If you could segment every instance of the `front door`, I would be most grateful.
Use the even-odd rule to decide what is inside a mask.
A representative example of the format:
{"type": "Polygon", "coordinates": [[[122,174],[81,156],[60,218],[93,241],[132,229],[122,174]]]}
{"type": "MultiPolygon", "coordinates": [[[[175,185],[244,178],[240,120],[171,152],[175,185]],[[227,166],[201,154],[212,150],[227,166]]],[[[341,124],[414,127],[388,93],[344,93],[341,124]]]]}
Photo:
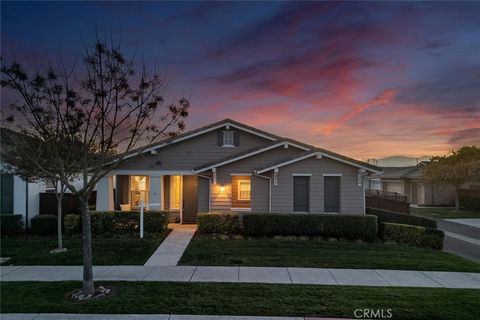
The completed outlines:
{"type": "Polygon", "coordinates": [[[198,177],[191,175],[184,175],[183,178],[183,214],[182,223],[197,223],[198,203],[198,177]]]}
{"type": "Polygon", "coordinates": [[[340,209],[340,177],[336,176],[324,176],[324,212],[338,213],[340,209]]]}

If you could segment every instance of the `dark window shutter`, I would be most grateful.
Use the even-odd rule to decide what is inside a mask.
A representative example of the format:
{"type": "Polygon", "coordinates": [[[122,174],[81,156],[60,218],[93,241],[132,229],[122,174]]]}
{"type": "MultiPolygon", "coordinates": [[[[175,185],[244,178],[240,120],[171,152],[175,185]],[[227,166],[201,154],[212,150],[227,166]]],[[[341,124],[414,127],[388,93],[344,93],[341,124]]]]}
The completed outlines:
{"type": "Polygon", "coordinates": [[[240,142],[240,133],[236,131],[234,133],[234,146],[239,146],[240,142]]]}
{"type": "Polygon", "coordinates": [[[217,146],[222,146],[223,144],[223,133],[222,131],[218,131],[217,134],[217,146]]]}

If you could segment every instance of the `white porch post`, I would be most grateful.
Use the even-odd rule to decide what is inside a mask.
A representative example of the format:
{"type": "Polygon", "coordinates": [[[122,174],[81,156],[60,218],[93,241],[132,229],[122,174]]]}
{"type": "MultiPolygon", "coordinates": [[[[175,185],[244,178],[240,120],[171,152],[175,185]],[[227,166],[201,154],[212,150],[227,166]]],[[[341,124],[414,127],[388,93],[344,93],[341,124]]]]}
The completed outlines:
{"type": "Polygon", "coordinates": [[[163,210],[163,194],[162,190],[163,184],[163,176],[159,175],[157,176],[150,176],[149,200],[149,204],[150,203],[154,205],[148,205],[148,208],[152,210],[163,210]]]}
{"type": "Polygon", "coordinates": [[[106,176],[100,180],[97,184],[96,192],[97,190],[96,199],[96,211],[107,211],[114,210],[113,187],[113,176],[106,176]]]}

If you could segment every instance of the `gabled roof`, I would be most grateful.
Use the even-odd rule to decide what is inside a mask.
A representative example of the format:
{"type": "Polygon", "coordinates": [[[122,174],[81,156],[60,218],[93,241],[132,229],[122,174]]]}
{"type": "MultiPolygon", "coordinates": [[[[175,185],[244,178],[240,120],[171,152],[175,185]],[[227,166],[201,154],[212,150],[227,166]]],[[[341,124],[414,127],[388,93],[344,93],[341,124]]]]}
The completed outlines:
{"type": "Polygon", "coordinates": [[[332,152],[323,149],[315,148],[312,150],[306,151],[300,154],[287,158],[276,161],[268,165],[261,168],[256,169],[255,172],[259,174],[297,162],[306,159],[316,156],[319,157],[324,157],[339,161],[371,172],[377,173],[381,173],[381,168],[360,161],[336,154],[332,152]]]}
{"type": "Polygon", "coordinates": [[[202,172],[240,160],[261,153],[265,152],[272,149],[287,145],[299,148],[305,150],[309,150],[301,144],[295,143],[285,139],[265,145],[263,145],[248,149],[248,150],[230,155],[219,160],[203,164],[194,168],[195,173],[199,173],[202,172]]]}
{"type": "Polygon", "coordinates": [[[283,138],[270,133],[235,121],[227,118],[223,120],[198,128],[158,142],[129,151],[125,157],[125,159],[144,153],[164,147],[171,144],[192,138],[201,134],[216,130],[223,127],[230,126],[270,140],[275,141],[283,138]]]}
{"type": "Polygon", "coordinates": [[[427,164],[429,162],[422,161],[415,166],[407,167],[398,167],[397,170],[386,172],[379,177],[382,179],[395,179],[408,178],[412,179],[417,178],[420,176],[420,172],[418,172],[418,168],[419,169],[427,164]]]}
{"type": "Polygon", "coordinates": [[[152,151],[169,145],[175,143],[186,140],[205,133],[216,130],[223,127],[232,127],[265,138],[274,142],[270,145],[264,145],[254,149],[243,152],[221,160],[215,163],[210,163],[199,166],[197,170],[205,171],[204,167],[215,166],[220,166],[223,162],[228,161],[233,162],[249,156],[255,155],[261,150],[271,147],[277,143],[286,143],[302,149],[314,151],[329,158],[337,160],[357,167],[364,168],[372,172],[382,172],[379,167],[360,161],[323,149],[292,139],[278,136],[270,133],[244,124],[230,119],[226,119],[201,127],[165,140],[139,148],[130,151],[124,158],[125,159],[144,153],[152,151]]]}

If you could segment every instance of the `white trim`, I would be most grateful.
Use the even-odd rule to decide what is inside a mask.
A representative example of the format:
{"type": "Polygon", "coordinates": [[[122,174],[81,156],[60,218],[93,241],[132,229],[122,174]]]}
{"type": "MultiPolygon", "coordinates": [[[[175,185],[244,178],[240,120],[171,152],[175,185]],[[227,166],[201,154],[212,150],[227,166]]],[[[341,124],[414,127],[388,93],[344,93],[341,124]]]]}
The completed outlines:
{"type": "Polygon", "coordinates": [[[246,212],[251,212],[251,207],[249,208],[244,208],[232,207],[231,206],[230,211],[238,211],[243,212],[241,211],[246,212]]]}
{"type": "Polygon", "coordinates": [[[225,122],[213,127],[208,128],[191,134],[186,135],[168,142],[162,143],[158,145],[147,148],[131,154],[124,157],[121,159],[127,159],[138,155],[142,153],[150,152],[153,150],[159,149],[171,144],[179,142],[185,140],[222,128],[229,128],[230,126],[244,131],[264,138],[272,141],[276,141],[277,139],[267,135],[242,127],[243,126],[233,124],[229,122],[225,122]]]}
{"type": "Polygon", "coordinates": [[[343,175],[341,174],[322,174],[322,176],[327,177],[340,177],[343,175]]]}
{"type": "Polygon", "coordinates": [[[312,176],[312,174],[308,173],[292,173],[292,176],[308,176],[308,177],[312,176]]]}
{"type": "Polygon", "coordinates": [[[173,175],[195,175],[195,173],[191,170],[142,170],[138,169],[140,170],[114,170],[109,173],[109,175],[143,175],[152,176],[173,175]]]}
{"type": "Polygon", "coordinates": [[[306,159],[315,155],[315,153],[313,153],[297,158],[281,163],[274,166],[269,167],[265,169],[255,171],[259,174],[269,171],[273,169],[278,170],[279,167],[282,167],[287,165],[293,163],[306,159]]]}
{"type": "Polygon", "coordinates": [[[234,176],[250,176],[253,174],[249,173],[232,173],[229,175],[234,176]]]}
{"type": "Polygon", "coordinates": [[[315,156],[321,155],[321,156],[325,157],[341,162],[348,164],[355,167],[364,169],[368,171],[377,173],[381,173],[381,171],[379,171],[359,165],[349,161],[333,156],[330,155],[320,151],[319,151],[297,158],[281,163],[275,165],[264,169],[258,170],[255,172],[259,174],[269,171],[273,169],[277,169],[284,166],[315,156]]]}
{"type": "Polygon", "coordinates": [[[193,171],[196,173],[199,173],[228,164],[242,159],[247,158],[260,153],[274,149],[283,145],[287,144],[306,150],[304,147],[298,146],[289,142],[281,142],[276,144],[245,154],[244,154],[235,158],[230,159],[207,167],[201,168],[197,170],[193,171]]]}

